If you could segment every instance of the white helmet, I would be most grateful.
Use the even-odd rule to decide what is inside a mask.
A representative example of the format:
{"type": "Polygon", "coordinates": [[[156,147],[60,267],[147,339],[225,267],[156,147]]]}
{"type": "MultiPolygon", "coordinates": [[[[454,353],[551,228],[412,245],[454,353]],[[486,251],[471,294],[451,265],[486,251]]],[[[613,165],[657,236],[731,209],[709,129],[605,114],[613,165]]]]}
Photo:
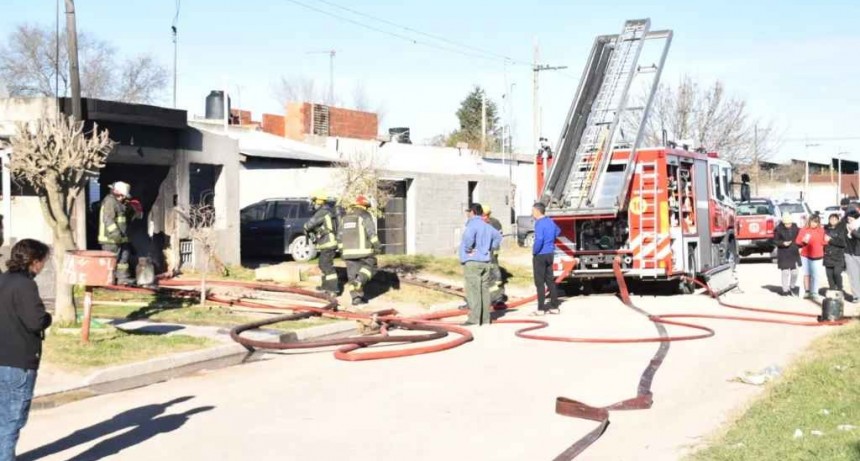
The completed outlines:
{"type": "Polygon", "coordinates": [[[118,194],[122,195],[127,197],[130,196],[130,184],[120,181],[116,181],[112,186],[112,190],[118,194]]]}

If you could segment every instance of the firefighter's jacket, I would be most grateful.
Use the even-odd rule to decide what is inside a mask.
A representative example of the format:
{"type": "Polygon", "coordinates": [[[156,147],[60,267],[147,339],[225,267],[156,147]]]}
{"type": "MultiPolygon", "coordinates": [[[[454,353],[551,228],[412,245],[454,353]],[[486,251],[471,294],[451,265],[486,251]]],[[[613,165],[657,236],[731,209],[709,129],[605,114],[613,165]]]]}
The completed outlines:
{"type": "Polygon", "coordinates": [[[128,210],[125,204],[119,201],[113,194],[108,194],[102,201],[100,208],[100,215],[98,240],[100,244],[115,245],[123,244],[128,242],[127,229],[128,210]]]}
{"type": "MultiPolygon", "coordinates": [[[[493,217],[484,217],[484,221],[488,223],[492,227],[502,235],[502,226],[501,222],[497,219],[493,217]]],[[[493,256],[498,257],[499,253],[499,249],[493,249],[492,252],[493,256]]]]}
{"type": "Polygon", "coordinates": [[[315,245],[317,250],[323,250],[334,249],[338,247],[337,236],[337,225],[334,211],[330,205],[326,204],[317,209],[313,216],[304,224],[304,231],[315,234],[315,245]]]}
{"type": "Polygon", "coordinates": [[[340,228],[340,246],[342,250],[342,258],[346,260],[353,259],[359,259],[371,256],[379,249],[379,240],[377,235],[375,222],[372,216],[365,208],[355,206],[349,209],[342,221],[340,228]]]}

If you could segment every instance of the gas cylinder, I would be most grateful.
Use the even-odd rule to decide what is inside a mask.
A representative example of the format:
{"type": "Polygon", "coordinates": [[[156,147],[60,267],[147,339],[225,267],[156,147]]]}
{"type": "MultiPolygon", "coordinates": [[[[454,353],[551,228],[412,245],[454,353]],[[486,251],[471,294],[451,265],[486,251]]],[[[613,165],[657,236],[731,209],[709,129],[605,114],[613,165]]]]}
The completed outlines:
{"type": "Polygon", "coordinates": [[[834,290],[828,290],[822,303],[822,312],[818,319],[819,322],[830,321],[836,321],[841,319],[843,315],[844,301],[842,292],[834,290]]]}

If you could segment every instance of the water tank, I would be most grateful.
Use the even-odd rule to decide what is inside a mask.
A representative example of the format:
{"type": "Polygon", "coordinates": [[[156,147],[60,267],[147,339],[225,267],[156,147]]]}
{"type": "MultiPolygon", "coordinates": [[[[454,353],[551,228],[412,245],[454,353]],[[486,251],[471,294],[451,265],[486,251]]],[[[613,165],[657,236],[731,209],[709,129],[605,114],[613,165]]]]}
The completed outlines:
{"type": "Polygon", "coordinates": [[[411,144],[410,133],[410,129],[407,127],[396,127],[394,128],[389,128],[389,134],[391,137],[392,142],[396,142],[400,143],[411,144]]]}
{"type": "MultiPolygon", "coordinates": [[[[206,98],[205,115],[205,119],[217,119],[224,120],[224,91],[220,90],[212,90],[206,98]]],[[[229,114],[230,108],[230,99],[228,95],[227,100],[227,109],[229,114]]]]}

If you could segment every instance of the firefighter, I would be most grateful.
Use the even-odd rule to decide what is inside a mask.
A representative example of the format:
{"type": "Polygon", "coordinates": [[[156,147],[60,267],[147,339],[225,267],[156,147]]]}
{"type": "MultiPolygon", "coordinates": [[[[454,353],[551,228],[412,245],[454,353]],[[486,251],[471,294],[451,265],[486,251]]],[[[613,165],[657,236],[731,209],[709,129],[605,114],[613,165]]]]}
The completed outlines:
{"type": "MultiPolygon", "coordinates": [[[[504,303],[507,299],[504,290],[503,278],[499,261],[499,248],[491,250],[491,256],[490,286],[489,291],[491,304],[495,305],[504,303]]],[[[502,234],[502,225],[499,220],[491,216],[491,209],[488,205],[483,208],[483,214],[482,219],[497,231],[501,237],[502,234]]]]}
{"type": "Polygon", "coordinates": [[[321,283],[318,289],[333,296],[337,296],[339,289],[338,277],[334,264],[335,254],[338,246],[337,235],[336,215],[325,193],[318,191],[311,196],[312,202],[315,212],[311,218],[304,224],[303,229],[312,239],[319,254],[318,264],[321,272],[321,283]]]}
{"type": "Polygon", "coordinates": [[[353,306],[367,304],[364,295],[364,288],[374,275],[377,263],[375,256],[379,249],[380,244],[377,235],[374,219],[369,211],[371,204],[365,196],[359,194],[343,218],[340,230],[340,246],[342,250],[342,259],[346,261],[349,287],[353,306]]]}
{"type": "Polygon", "coordinates": [[[126,203],[130,196],[130,184],[118,180],[110,186],[110,193],[102,200],[100,208],[99,229],[98,240],[103,250],[114,253],[117,260],[115,275],[117,285],[130,285],[132,282],[129,265],[131,256],[131,247],[129,243],[127,222],[131,213],[135,213],[134,209],[130,210],[126,203]]]}

